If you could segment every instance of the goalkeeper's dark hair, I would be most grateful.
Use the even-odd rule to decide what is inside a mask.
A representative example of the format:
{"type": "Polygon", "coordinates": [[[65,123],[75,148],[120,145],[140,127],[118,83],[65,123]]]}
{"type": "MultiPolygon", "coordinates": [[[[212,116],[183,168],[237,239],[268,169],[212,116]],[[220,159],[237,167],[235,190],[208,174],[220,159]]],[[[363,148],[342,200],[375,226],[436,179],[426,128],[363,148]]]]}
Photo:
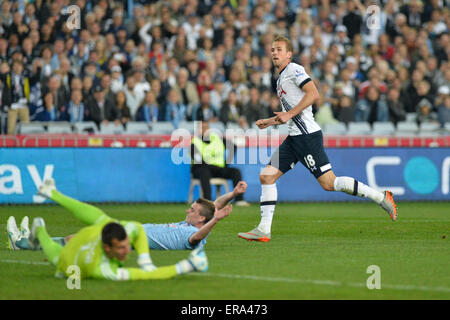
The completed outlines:
{"type": "Polygon", "coordinates": [[[107,246],[112,246],[112,240],[115,239],[122,241],[126,239],[127,238],[127,234],[123,226],[117,223],[113,222],[112,222],[105,225],[102,230],[102,243],[109,245],[107,246]]]}
{"type": "Polygon", "coordinates": [[[202,198],[200,198],[195,202],[201,205],[200,214],[201,216],[205,217],[205,223],[206,223],[211,220],[214,216],[215,210],[215,206],[213,202],[209,200],[202,198]]]}

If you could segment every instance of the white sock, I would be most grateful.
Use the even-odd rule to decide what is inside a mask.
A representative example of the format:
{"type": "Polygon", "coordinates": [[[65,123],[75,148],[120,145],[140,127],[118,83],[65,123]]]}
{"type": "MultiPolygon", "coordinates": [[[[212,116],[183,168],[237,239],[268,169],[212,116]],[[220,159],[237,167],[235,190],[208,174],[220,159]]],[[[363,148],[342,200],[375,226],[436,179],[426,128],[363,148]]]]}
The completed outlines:
{"type": "Polygon", "coordinates": [[[194,271],[194,267],[192,265],[187,259],[181,261],[176,264],[176,268],[177,274],[185,274],[194,271]]]}
{"type": "Polygon", "coordinates": [[[267,233],[271,233],[271,226],[274,212],[277,199],[277,189],[276,184],[272,184],[268,185],[261,185],[262,191],[260,199],[261,211],[261,219],[260,223],[258,227],[262,232],[267,233]]]}
{"type": "Polygon", "coordinates": [[[384,194],[358,181],[353,178],[344,176],[342,177],[336,177],[334,183],[334,187],[335,191],[341,191],[351,195],[362,197],[370,199],[378,204],[382,202],[384,198],[384,194]]]}

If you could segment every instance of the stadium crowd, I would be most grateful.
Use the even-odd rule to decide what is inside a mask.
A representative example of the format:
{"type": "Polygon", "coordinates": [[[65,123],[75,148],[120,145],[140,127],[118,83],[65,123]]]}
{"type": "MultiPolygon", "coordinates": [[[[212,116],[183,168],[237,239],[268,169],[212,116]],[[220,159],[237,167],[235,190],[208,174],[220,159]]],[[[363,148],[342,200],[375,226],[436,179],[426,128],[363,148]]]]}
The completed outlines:
{"type": "Polygon", "coordinates": [[[141,0],[116,1],[110,0],[22,0],[14,1],[2,0],[0,12],[0,133],[15,134],[16,122],[43,121],[91,121],[125,126],[130,121],[171,121],[176,127],[181,121],[204,120],[231,123],[247,128],[260,118],[267,118],[281,107],[273,89],[276,78],[271,60],[271,44],[275,34],[285,35],[293,41],[294,61],[303,65],[315,81],[322,98],[314,107],[315,117],[321,126],[336,122],[375,121],[403,122],[408,114],[416,113],[418,122],[439,122],[441,126],[450,121],[450,14],[446,0],[371,1],[349,0],[173,0],[163,1],[141,0]],[[369,28],[372,17],[367,14],[370,5],[378,5],[380,28],[369,28]],[[66,9],[71,5],[77,5],[80,13],[66,9]]]}

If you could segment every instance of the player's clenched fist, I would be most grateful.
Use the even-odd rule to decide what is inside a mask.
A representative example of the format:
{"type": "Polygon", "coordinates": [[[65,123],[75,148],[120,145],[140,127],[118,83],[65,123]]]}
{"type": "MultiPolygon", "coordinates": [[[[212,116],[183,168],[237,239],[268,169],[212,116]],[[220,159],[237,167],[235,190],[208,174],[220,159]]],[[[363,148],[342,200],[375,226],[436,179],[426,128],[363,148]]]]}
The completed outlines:
{"type": "Polygon", "coordinates": [[[247,185],[245,181],[239,181],[237,185],[236,186],[233,191],[235,194],[235,196],[245,193],[246,189],[247,189],[247,185]]]}

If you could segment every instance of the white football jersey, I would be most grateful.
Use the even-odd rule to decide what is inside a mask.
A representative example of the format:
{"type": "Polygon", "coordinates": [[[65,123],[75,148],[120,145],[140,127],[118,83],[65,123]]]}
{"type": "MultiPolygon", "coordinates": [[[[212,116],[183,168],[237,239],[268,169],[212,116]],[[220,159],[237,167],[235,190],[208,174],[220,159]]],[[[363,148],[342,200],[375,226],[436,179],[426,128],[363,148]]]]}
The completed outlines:
{"type": "MultiPolygon", "coordinates": [[[[302,89],[303,86],[310,81],[312,81],[310,77],[306,72],[303,66],[295,63],[291,62],[280,72],[277,82],[277,92],[283,111],[287,112],[295,107],[301,100],[305,94],[302,89]]],[[[289,135],[309,134],[321,130],[320,126],[315,122],[312,110],[312,106],[310,105],[299,114],[292,118],[287,122],[289,135]]]]}

